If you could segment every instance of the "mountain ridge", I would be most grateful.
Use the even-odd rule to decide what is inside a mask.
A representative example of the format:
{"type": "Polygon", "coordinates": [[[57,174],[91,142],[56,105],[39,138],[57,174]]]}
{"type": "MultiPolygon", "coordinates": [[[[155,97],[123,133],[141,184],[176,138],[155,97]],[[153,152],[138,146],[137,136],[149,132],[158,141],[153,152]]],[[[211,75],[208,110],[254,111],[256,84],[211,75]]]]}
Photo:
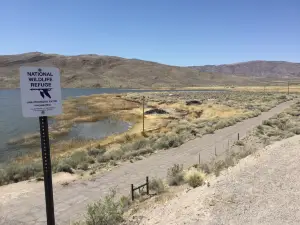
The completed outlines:
{"type": "MultiPolygon", "coordinates": [[[[211,65],[191,67],[174,66],[138,59],[129,59],[115,56],[111,56],[92,54],[85,54],[72,56],[55,54],[46,54],[39,52],[31,52],[27,53],[12,55],[0,55],[0,88],[15,88],[19,87],[19,66],[54,66],[59,68],[61,72],[61,77],[62,87],[71,88],[97,88],[101,87],[124,88],[168,88],[200,86],[208,86],[219,85],[223,86],[232,85],[258,85],[262,82],[266,82],[266,80],[279,79],[286,79],[275,71],[275,76],[271,76],[269,71],[266,76],[254,76],[250,74],[236,73],[237,69],[232,67],[241,67],[241,63],[236,66],[229,66],[224,64],[225,68],[221,69],[217,66],[211,65]]],[[[294,77],[300,77],[300,64],[292,63],[292,68],[289,74],[294,72],[294,77]]],[[[282,71],[286,71],[286,62],[284,62],[285,67],[282,71]]],[[[242,65],[246,64],[250,62],[243,62],[242,65]]]]}
{"type": "Polygon", "coordinates": [[[225,74],[233,74],[239,76],[243,76],[258,77],[278,79],[287,78],[300,78],[300,63],[291,62],[285,61],[276,61],[256,60],[251,61],[243,62],[229,64],[211,65],[198,66],[194,66],[190,67],[198,70],[202,72],[207,72],[225,74]]]}

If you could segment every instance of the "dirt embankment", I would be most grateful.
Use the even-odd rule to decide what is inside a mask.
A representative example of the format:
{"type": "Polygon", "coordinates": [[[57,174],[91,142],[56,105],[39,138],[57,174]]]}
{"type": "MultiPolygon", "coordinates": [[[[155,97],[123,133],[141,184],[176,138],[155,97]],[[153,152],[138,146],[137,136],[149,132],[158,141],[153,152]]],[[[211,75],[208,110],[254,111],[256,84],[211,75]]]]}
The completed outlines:
{"type": "Polygon", "coordinates": [[[131,221],[131,225],[135,224],[144,225],[166,225],[184,225],[182,224],[197,225],[202,224],[209,225],[232,224],[257,224],[268,224],[272,225],[293,224],[300,224],[300,183],[299,178],[300,168],[299,159],[300,137],[299,135],[273,144],[243,159],[234,167],[222,172],[220,176],[210,178],[211,187],[203,186],[180,194],[175,198],[164,204],[153,207],[135,214],[131,221]]]}

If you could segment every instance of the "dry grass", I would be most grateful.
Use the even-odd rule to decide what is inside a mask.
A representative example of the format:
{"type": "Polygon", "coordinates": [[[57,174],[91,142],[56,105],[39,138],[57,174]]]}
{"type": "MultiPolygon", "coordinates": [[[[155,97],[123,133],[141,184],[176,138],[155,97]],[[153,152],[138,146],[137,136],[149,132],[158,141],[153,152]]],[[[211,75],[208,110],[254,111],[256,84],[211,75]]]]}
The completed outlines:
{"type": "MultiPolygon", "coordinates": [[[[200,87],[202,86],[196,87],[189,87],[179,88],[176,90],[222,90],[227,91],[225,90],[236,91],[259,92],[263,93],[266,92],[273,92],[288,93],[288,84],[287,82],[283,83],[279,85],[269,85],[271,84],[256,86],[234,86],[236,85],[230,86],[220,86],[200,87]]],[[[290,84],[289,89],[290,93],[299,93],[300,91],[300,85],[290,84]]],[[[298,80],[297,83],[299,83],[298,80]]]]}
{"type": "MultiPolygon", "coordinates": [[[[118,160],[140,160],[142,155],[146,156],[152,154],[157,150],[170,148],[179,146],[185,142],[194,138],[204,135],[234,124],[245,119],[257,116],[262,112],[270,109],[280,103],[291,99],[293,95],[287,96],[280,93],[266,93],[266,94],[251,92],[158,92],[154,93],[130,93],[119,95],[95,95],[66,100],[64,103],[64,114],[55,118],[57,122],[50,128],[50,134],[52,141],[52,155],[56,161],[64,161],[69,158],[72,152],[80,151],[97,150],[101,149],[102,153],[98,155],[93,155],[79,165],[74,166],[69,165],[73,170],[80,169],[84,170],[92,168],[94,170],[98,168],[103,168],[103,164],[118,160]],[[109,117],[131,121],[134,125],[128,132],[116,135],[112,135],[102,140],[90,140],[72,139],[63,141],[59,141],[58,137],[68,132],[71,126],[79,121],[83,122],[97,120],[109,117]],[[142,99],[145,95],[146,103],[145,111],[155,108],[166,110],[169,114],[157,115],[145,115],[145,132],[142,134],[142,109],[141,105],[142,99]],[[187,105],[186,102],[192,100],[197,100],[202,104],[191,105],[187,105]]],[[[37,134],[25,136],[22,141],[14,140],[10,144],[28,144],[29,147],[35,144],[39,149],[39,142],[37,134]]],[[[40,151],[35,152],[18,158],[16,162],[22,164],[28,164],[33,160],[40,158],[40,151]]],[[[296,111],[291,111],[290,114],[297,115],[296,111]]],[[[268,133],[269,136],[274,136],[276,133],[268,133]]],[[[295,128],[293,132],[298,132],[295,128]]],[[[68,168],[67,165],[62,168],[68,168]]]]}
{"type": "Polygon", "coordinates": [[[149,187],[150,190],[155,192],[155,194],[160,194],[166,191],[166,187],[162,179],[155,178],[151,178],[150,180],[149,187]]]}
{"type": "Polygon", "coordinates": [[[84,220],[73,223],[75,225],[115,225],[119,224],[124,221],[123,216],[124,211],[126,208],[126,201],[128,204],[128,200],[124,198],[121,198],[118,202],[116,199],[116,193],[113,189],[109,194],[102,199],[92,204],[88,205],[86,214],[84,220]]]}
{"type": "Polygon", "coordinates": [[[184,178],[185,182],[187,182],[191,187],[195,188],[202,185],[206,176],[204,172],[200,170],[198,170],[192,167],[192,168],[185,173],[184,178]]]}
{"type": "Polygon", "coordinates": [[[184,175],[183,166],[178,164],[174,164],[173,167],[172,167],[168,169],[167,178],[168,184],[171,186],[176,186],[180,185],[184,183],[184,175]]]}

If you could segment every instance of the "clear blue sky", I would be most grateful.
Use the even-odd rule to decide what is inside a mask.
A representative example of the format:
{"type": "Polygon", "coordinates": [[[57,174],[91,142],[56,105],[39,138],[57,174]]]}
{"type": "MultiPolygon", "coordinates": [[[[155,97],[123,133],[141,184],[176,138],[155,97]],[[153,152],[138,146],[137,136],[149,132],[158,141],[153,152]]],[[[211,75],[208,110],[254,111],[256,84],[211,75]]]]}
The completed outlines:
{"type": "Polygon", "coordinates": [[[300,62],[300,0],[294,0],[138,0],[3,0],[0,6],[0,54],[12,54],[37,51],[70,55],[79,54],[91,54],[110,55],[148,60],[175,65],[198,65],[231,63],[252,60],[282,60],[300,62]]]}

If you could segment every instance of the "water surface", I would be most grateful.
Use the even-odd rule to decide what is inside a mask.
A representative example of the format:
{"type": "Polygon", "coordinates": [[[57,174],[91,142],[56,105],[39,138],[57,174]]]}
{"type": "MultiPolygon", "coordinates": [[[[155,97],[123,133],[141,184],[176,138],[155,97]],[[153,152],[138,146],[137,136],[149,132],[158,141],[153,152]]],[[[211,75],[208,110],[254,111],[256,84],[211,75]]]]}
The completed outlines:
{"type": "MultiPolygon", "coordinates": [[[[0,162],[6,161],[9,158],[16,156],[20,152],[24,152],[26,149],[18,149],[14,146],[7,145],[8,141],[14,138],[21,137],[26,134],[38,132],[39,130],[38,118],[24,118],[21,111],[20,90],[18,89],[0,89],[0,162]]],[[[71,131],[68,137],[91,138],[95,138],[99,139],[112,134],[124,132],[127,130],[129,125],[121,121],[105,120],[94,123],[77,124],[71,131]]],[[[107,88],[87,89],[81,89],[76,88],[72,89],[62,89],[62,98],[65,99],[69,97],[84,96],[93,94],[114,93],[139,92],[153,92],[150,90],[140,90],[118,89],[107,88]]],[[[186,90],[194,93],[197,90],[186,90]]],[[[175,90],[169,90],[173,92],[175,90]]]]}

